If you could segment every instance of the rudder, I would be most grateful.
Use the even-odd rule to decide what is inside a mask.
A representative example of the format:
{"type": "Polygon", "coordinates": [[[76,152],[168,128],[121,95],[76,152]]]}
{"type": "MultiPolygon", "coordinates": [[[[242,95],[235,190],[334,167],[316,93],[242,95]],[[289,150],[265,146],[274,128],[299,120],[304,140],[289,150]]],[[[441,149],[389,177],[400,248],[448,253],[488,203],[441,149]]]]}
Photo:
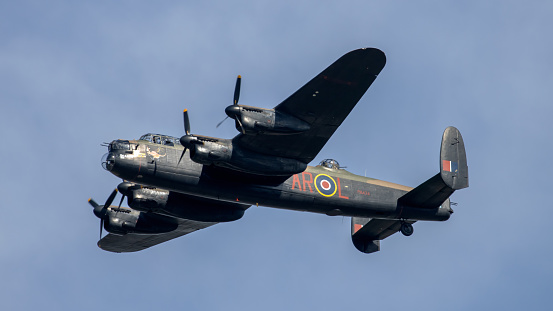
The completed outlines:
{"type": "Polygon", "coordinates": [[[444,132],[442,140],[440,155],[440,167],[441,177],[445,184],[452,189],[455,190],[463,189],[468,187],[468,168],[464,143],[461,134],[457,128],[450,126],[444,132]]]}

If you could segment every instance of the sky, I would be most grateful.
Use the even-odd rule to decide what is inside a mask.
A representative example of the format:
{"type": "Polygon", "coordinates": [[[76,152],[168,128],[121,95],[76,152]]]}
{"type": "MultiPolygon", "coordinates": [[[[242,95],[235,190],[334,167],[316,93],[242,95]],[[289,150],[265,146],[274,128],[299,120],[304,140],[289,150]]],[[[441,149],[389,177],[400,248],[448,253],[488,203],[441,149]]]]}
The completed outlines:
{"type": "Polygon", "coordinates": [[[410,309],[440,310],[547,310],[553,286],[553,235],[549,229],[552,208],[548,188],[551,174],[553,73],[552,68],[553,42],[551,38],[553,4],[549,1],[243,1],[0,1],[0,128],[4,141],[1,148],[0,201],[0,310],[232,310],[341,309],[390,310],[410,309]],[[351,172],[414,187],[438,172],[441,135],[446,126],[456,126],[463,134],[468,158],[470,187],[452,194],[455,212],[447,222],[417,222],[410,238],[397,234],[381,242],[380,253],[360,254],[350,242],[350,219],[252,206],[241,220],[214,226],[134,254],[113,254],[97,248],[99,221],[86,201],[90,197],[102,203],[120,180],[100,167],[100,157],[108,150],[100,144],[119,138],[134,139],[151,131],[180,137],[183,133],[182,110],[188,108],[193,133],[225,138],[238,134],[230,120],[217,129],[215,125],[225,117],[224,108],[231,104],[236,76],[242,75],[241,104],[269,108],[274,107],[342,55],[360,47],[376,47],[387,53],[386,67],[312,164],[333,157],[351,172]]]}

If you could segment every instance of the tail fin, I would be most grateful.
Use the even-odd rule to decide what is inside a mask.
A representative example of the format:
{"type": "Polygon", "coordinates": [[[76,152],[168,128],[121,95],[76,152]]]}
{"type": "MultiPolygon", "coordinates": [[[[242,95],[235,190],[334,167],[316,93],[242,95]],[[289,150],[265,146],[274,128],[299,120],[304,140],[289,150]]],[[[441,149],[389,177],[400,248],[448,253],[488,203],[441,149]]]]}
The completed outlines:
{"type": "Polygon", "coordinates": [[[468,187],[468,169],[464,144],[461,134],[455,127],[448,127],[444,132],[442,139],[440,157],[440,173],[439,173],[401,197],[398,201],[399,204],[406,206],[431,209],[436,208],[443,204],[454,191],[468,187]]]}
{"type": "Polygon", "coordinates": [[[449,126],[445,131],[443,135],[440,156],[441,177],[447,186],[454,190],[462,189],[468,187],[468,168],[464,143],[460,132],[454,127],[449,126]]]}

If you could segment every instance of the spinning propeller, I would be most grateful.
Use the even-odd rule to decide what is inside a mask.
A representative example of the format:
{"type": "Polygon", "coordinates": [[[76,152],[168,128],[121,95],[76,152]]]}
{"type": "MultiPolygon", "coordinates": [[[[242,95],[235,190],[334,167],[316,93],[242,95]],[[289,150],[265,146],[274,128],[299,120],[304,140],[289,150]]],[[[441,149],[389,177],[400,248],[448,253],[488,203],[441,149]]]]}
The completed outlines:
{"type": "Polygon", "coordinates": [[[241,114],[240,113],[240,107],[238,106],[239,94],[240,96],[241,77],[242,76],[238,75],[235,88],[234,95],[233,105],[229,106],[225,109],[225,113],[227,114],[227,117],[217,124],[217,129],[226,119],[230,118],[234,119],[240,128],[242,133],[245,134],[245,130],[240,119],[241,114]]]}

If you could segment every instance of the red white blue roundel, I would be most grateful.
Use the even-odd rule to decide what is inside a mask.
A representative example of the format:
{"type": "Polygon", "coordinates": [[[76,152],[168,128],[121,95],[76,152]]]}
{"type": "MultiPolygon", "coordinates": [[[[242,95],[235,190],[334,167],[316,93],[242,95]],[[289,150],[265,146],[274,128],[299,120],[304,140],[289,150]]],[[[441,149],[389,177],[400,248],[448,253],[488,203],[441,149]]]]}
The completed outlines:
{"type": "Polygon", "coordinates": [[[336,183],[329,175],[324,174],[320,174],[315,177],[315,178],[314,182],[316,190],[322,195],[328,197],[333,196],[336,192],[337,188],[336,183]]]}

